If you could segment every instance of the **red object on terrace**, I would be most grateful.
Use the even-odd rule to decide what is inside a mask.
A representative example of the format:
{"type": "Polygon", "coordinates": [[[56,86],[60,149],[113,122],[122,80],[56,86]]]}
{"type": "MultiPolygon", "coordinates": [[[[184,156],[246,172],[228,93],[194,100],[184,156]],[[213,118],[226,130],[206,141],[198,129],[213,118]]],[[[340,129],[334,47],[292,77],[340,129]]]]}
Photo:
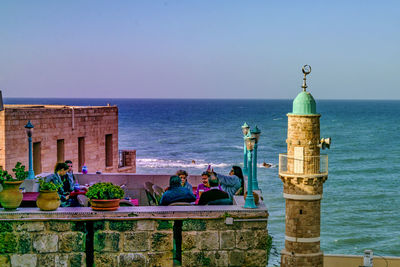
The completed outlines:
{"type": "Polygon", "coordinates": [[[83,190],[78,190],[80,191],[73,191],[70,193],[70,197],[74,197],[80,195],[85,195],[87,191],[83,190]]]}
{"type": "Polygon", "coordinates": [[[21,203],[20,207],[36,207],[36,201],[39,194],[39,192],[26,192],[24,193],[23,194],[23,199],[21,203]]]}

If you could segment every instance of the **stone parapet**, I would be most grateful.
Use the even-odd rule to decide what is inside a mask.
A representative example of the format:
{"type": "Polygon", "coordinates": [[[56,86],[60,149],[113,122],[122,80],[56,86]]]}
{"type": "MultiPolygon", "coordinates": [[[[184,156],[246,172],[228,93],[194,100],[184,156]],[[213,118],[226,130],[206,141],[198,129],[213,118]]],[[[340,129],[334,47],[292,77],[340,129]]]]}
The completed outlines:
{"type": "Polygon", "coordinates": [[[177,242],[176,235],[178,230],[180,237],[182,266],[266,266],[269,241],[267,226],[268,212],[262,203],[258,209],[251,210],[236,206],[189,206],[151,207],[121,207],[115,212],[103,212],[93,211],[89,208],[59,208],[55,211],[43,212],[36,208],[20,208],[16,211],[0,211],[0,266],[93,266],[160,266],[173,266],[173,261],[177,256],[174,246],[177,242]]]}

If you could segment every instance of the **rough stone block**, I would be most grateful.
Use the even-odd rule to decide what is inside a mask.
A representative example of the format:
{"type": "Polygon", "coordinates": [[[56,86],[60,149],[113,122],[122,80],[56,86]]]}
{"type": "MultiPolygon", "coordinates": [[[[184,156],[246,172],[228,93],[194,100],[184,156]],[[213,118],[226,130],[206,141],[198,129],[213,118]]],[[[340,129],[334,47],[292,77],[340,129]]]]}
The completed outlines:
{"type": "Polygon", "coordinates": [[[183,232],[182,235],[182,249],[183,251],[188,250],[190,250],[196,247],[196,232],[183,232]]]}
{"type": "Polygon", "coordinates": [[[210,258],[206,256],[205,252],[185,251],[183,252],[182,253],[182,266],[186,266],[190,267],[195,266],[211,266],[211,260],[210,258]]]}
{"type": "Polygon", "coordinates": [[[105,253],[101,253],[95,252],[94,255],[94,266],[99,267],[105,267],[118,266],[117,263],[117,254],[105,253]]]}
{"type": "Polygon", "coordinates": [[[144,254],[140,253],[121,253],[119,256],[119,267],[141,267],[146,266],[146,258],[144,254]]]}
{"type": "Polygon", "coordinates": [[[109,225],[110,230],[121,231],[133,231],[136,229],[137,221],[111,221],[110,220],[109,225]]]}
{"type": "Polygon", "coordinates": [[[62,252],[81,252],[85,251],[85,236],[83,233],[79,232],[71,232],[69,233],[61,234],[59,240],[59,251],[62,252]]]}
{"type": "Polygon", "coordinates": [[[250,230],[244,230],[240,231],[236,231],[236,247],[240,249],[250,249],[254,247],[254,240],[256,237],[255,232],[250,230]]]}
{"type": "Polygon", "coordinates": [[[56,254],[55,258],[55,262],[57,267],[69,267],[68,264],[68,254],[56,254]]]}
{"type": "Polygon", "coordinates": [[[171,232],[156,232],[151,235],[151,250],[154,251],[172,251],[173,247],[173,233],[171,232]]]}
{"type": "Polygon", "coordinates": [[[95,232],[99,230],[106,230],[106,223],[108,222],[104,221],[95,221],[93,224],[93,228],[95,232]]]}
{"type": "Polygon", "coordinates": [[[150,247],[149,242],[149,233],[147,232],[128,232],[124,234],[124,243],[123,248],[125,252],[136,252],[145,251],[149,250],[150,247]]]}
{"type": "Polygon", "coordinates": [[[266,230],[267,228],[267,221],[255,222],[256,221],[252,222],[242,222],[242,229],[248,229],[257,230],[255,229],[266,230]]]}
{"type": "Polygon", "coordinates": [[[138,221],[137,222],[137,230],[140,231],[150,231],[155,230],[156,226],[156,221],[152,220],[140,220],[138,221]]]}
{"type": "Polygon", "coordinates": [[[207,220],[206,222],[206,226],[207,230],[237,230],[241,229],[241,223],[239,222],[235,222],[231,225],[227,225],[225,222],[225,219],[218,219],[214,220],[207,220]]]}
{"type": "Polygon", "coordinates": [[[12,222],[5,221],[1,221],[0,224],[0,233],[7,232],[11,232],[13,231],[13,227],[14,223],[12,222]]]}
{"type": "Polygon", "coordinates": [[[0,255],[0,266],[5,267],[10,267],[10,260],[8,255],[0,255]]]}
{"type": "Polygon", "coordinates": [[[0,254],[7,253],[13,253],[17,251],[17,242],[18,238],[15,234],[10,232],[5,232],[7,233],[0,233],[0,254]]]}
{"type": "Polygon", "coordinates": [[[245,255],[245,251],[234,250],[229,252],[229,266],[243,266],[244,262],[245,255]]]}
{"type": "Polygon", "coordinates": [[[71,229],[73,231],[86,232],[86,222],[74,222],[71,229]]]}
{"type": "Polygon", "coordinates": [[[148,253],[148,258],[149,264],[147,265],[154,267],[172,267],[173,265],[173,253],[171,252],[157,252],[153,253],[148,253]]]}
{"type": "Polygon", "coordinates": [[[94,250],[100,252],[117,252],[119,251],[120,233],[114,232],[107,232],[103,231],[105,232],[96,232],[94,235],[94,250]]]}
{"type": "Polygon", "coordinates": [[[58,250],[58,235],[54,234],[36,234],[33,239],[33,247],[35,252],[43,253],[52,252],[57,252],[58,250]]]}
{"type": "Polygon", "coordinates": [[[47,223],[48,229],[52,231],[59,232],[63,232],[72,230],[73,222],[59,221],[50,221],[48,222],[47,223]]]}
{"type": "Polygon", "coordinates": [[[168,230],[173,229],[173,223],[175,222],[171,221],[158,220],[157,223],[158,223],[157,230],[168,230]]]}
{"type": "Polygon", "coordinates": [[[258,266],[263,267],[267,265],[267,254],[266,250],[247,250],[245,254],[245,266],[258,266]]]}
{"type": "Polygon", "coordinates": [[[10,256],[11,260],[11,266],[14,267],[27,267],[25,266],[33,267],[37,266],[37,255],[33,254],[24,254],[22,255],[18,254],[14,254],[10,256]]]}
{"type": "Polygon", "coordinates": [[[227,266],[228,264],[228,252],[226,251],[211,251],[206,253],[206,257],[210,259],[210,266],[227,266]]]}
{"type": "Polygon", "coordinates": [[[56,255],[54,254],[38,254],[37,257],[37,265],[40,266],[53,267],[57,267],[55,259],[56,255]]]}
{"type": "Polygon", "coordinates": [[[24,233],[19,235],[18,249],[18,253],[25,254],[30,253],[32,249],[32,239],[30,234],[28,233],[24,233]]]}
{"type": "Polygon", "coordinates": [[[16,231],[20,231],[37,232],[44,231],[45,227],[43,222],[18,222],[16,225],[16,231]]]}
{"type": "Polygon", "coordinates": [[[219,244],[219,236],[217,231],[206,231],[208,232],[204,232],[198,233],[197,238],[198,248],[202,250],[218,250],[220,245],[219,244]]]}
{"type": "Polygon", "coordinates": [[[69,264],[70,267],[77,267],[86,266],[86,258],[85,256],[86,254],[82,252],[83,253],[75,253],[69,254],[68,258],[69,264]]]}
{"type": "Polygon", "coordinates": [[[235,248],[236,241],[235,236],[235,231],[221,231],[220,234],[220,248],[223,249],[230,250],[235,248]]]}
{"type": "Polygon", "coordinates": [[[182,230],[185,231],[205,231],[206,229],[206,222],[203,220],[185,220],[184,222],[183,220],[182,230]]]}

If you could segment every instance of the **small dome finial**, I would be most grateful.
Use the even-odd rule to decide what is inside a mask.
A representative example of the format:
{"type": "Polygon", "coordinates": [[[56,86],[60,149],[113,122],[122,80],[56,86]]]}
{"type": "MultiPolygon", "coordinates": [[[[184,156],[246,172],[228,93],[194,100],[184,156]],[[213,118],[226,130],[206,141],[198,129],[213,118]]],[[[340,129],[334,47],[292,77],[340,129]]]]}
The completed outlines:
{"type": "Polygon", "coordinates": [[[311,73],[311,66],[307,65],[305,65],[302,67],[302,71],[304,75],[302,89],[303,87],[303,91],[306,91],[307,86],[306,83],[306,76],[311,73]]]}

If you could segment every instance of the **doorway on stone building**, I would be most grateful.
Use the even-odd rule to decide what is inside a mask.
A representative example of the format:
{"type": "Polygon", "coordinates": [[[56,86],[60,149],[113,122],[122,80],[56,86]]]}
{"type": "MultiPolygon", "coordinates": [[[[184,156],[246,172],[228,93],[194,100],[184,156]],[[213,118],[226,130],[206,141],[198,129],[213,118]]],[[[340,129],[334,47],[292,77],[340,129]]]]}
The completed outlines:
{"type": "Polygon", "coordinates": [[[42,173],[41,155],[41,142],[34,142],[33,145],[33,164],[34,174],[36,175],[42,173]]]}
{"type": "Polygon", "coordinates": [[[85,162],[85,137],[79,137],[78,140],[78,170],[79,172],[82,171],[82,167],[84,166],[85,162]]]}

